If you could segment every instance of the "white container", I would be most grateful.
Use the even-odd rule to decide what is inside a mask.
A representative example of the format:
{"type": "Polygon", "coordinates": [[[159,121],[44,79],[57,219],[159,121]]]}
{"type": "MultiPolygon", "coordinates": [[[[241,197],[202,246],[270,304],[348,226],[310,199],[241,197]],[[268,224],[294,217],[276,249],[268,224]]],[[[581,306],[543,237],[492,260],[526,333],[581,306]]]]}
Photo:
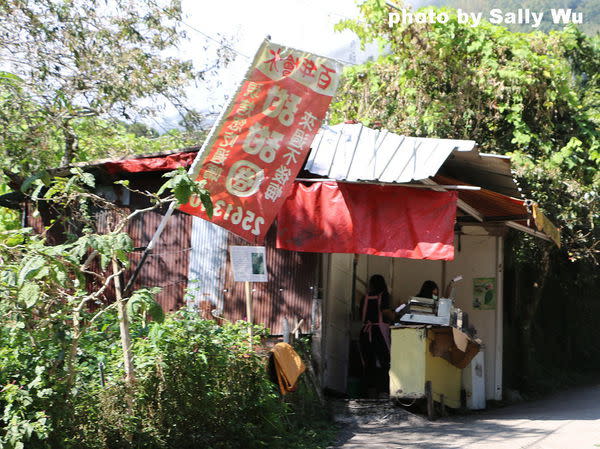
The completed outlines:
{"type": "Polygon", "coordinates": [[[440,298],[438,302],[438,306],[437,315],[438,317],[442,317],[449,316],[452,306],[452,300],[448,298],[440,298]]]}
{"type": "Polygon", "coordinates": [[[472,410],[486,409],[485,386],[484,353],[482,349],[472,360],[470,364],[463,370],[463,384],[466,394],[466,408],[472,410]]]}

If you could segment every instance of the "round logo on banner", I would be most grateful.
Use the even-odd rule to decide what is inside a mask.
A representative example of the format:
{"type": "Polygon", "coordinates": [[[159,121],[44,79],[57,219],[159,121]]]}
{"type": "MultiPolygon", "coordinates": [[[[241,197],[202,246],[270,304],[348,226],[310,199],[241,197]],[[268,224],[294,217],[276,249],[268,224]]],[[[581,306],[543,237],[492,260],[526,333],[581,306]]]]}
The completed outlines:
{"type": "Polygon", "coordinates": [[[228,173],[225,185],[228,192],[234,196],[243,197],[247,197],[253,195],[259,190],[260,186],[264,179],[264,172],[262,168],[251,162],[244,160],[239,160],[233,164],[228,173]]]}

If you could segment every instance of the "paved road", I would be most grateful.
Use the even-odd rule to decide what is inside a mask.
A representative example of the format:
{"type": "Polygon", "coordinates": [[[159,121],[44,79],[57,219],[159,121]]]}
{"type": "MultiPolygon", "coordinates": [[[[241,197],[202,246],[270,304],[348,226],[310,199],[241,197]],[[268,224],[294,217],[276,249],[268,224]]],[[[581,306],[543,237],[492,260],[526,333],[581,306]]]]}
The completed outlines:
{"type": "Polygon", "coordinates": [[[595,386],[576,389],[558,394],[544,400],[519,404],[466,416],[455,416],[431,422],[416,418],[394,425],[380,425],[368,424],[349,432],[344,441],[335,447],[346,449],[376,449],[391,448],[414,449],[589,449],[600,448],[600,386],[595,386]]]}

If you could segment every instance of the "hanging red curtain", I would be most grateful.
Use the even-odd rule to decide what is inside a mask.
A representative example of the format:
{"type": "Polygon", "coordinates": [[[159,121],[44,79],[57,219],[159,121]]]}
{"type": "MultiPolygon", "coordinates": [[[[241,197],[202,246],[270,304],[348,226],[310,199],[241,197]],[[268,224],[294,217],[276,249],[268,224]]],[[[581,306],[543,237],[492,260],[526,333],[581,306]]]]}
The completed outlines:
{"type": "Polygon", "coordinates": [[[175,169],[179,167],[186,167],[190,166],[197,154],[196,150],[189,152],[180,152],[167,155],[161,155],[154,157],[142,157],[123,160],[108,161],[104,163],[104,167],[110,174],[125,173],[134,173],[156,171],[166,171],[175,169]]]}
{"type": "Polygon", "coordinates": [[[278,214],[277,248],[299,251],[327,253],[355,253],[418,259],[450,260],[454,258],[453,240],[456,211],[457,192],[441,192],[416,188],[328,182],[317,182],[307,186],[297,183],[278,214]]]}

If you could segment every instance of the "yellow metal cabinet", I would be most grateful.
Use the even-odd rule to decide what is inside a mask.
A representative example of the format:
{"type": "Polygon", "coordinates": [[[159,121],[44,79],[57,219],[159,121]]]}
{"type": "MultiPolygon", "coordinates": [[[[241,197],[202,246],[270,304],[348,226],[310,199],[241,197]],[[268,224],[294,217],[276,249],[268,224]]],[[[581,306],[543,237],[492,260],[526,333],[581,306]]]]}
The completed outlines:
{"type": "Polygon", "coordinates": [[[389,376],[390,380],[390,396],[395,398],[408,399],[425,397],[425,383],[431,380],[433,401],[441,402],[441,395],[444,395],[444,404],[452,408],[459,408],[461,404],[460,398],[461,378],[461,370],[440,357],[435,357],[430,353],[429,348],[432,341],[427,328],[413,328],[403,327],[391,329],[391,363],[389,376]]]}

